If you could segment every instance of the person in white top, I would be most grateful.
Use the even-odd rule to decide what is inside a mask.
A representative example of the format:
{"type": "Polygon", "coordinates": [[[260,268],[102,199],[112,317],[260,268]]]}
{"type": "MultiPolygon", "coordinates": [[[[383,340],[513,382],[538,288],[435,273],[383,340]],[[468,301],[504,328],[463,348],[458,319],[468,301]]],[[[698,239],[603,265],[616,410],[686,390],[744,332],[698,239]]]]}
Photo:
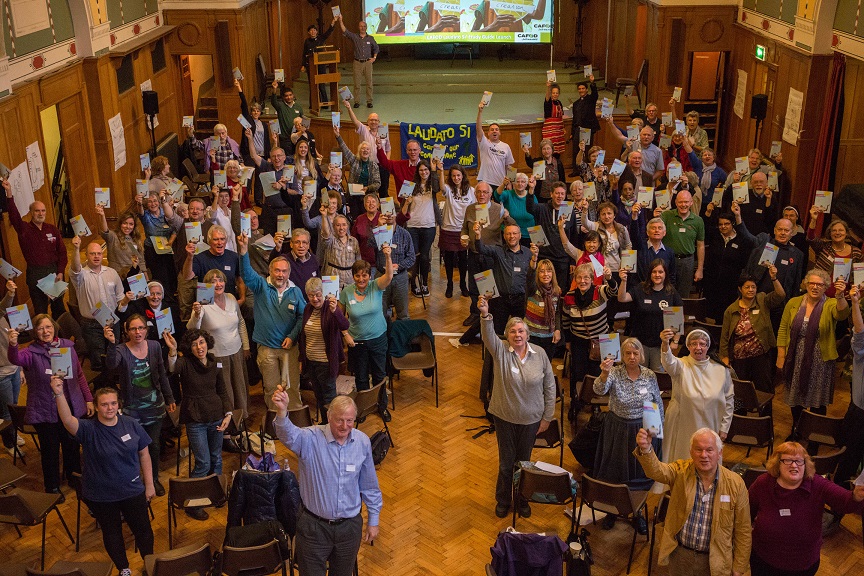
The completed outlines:
{"type": "Polygon", "coordinates": [[[451,298],[453,293],[453,269],[458,266],[461,294],[464,298],[469,296],[467,284],[467,250],[461,244],[461,232],[467,207],[477,202],[474,189],[470,184],[465,170],[457,164],[452,165],[446,172],[439,162],[435,166],[438,173],[440,191],[444,199],[444,210],[439,235],[439,249],[443,254],[447,278],[447,286],[444,297],[451,298]]]}
{"type": "Polygon", "coordinates": [[[231,206],[232,196],[235,200],[239,200],[243,187],[239,184],[231,188],[221,188],[214,186],[214,198],[212,206],[210,208],[210,218],[213,223],[221,226],[225,229],[226,235],[226,249],[233,252],[237,252],[236,236],[231,224],[231,206]]]}
{"type": "Polygon", "coordinates": [[[417,268],[413,284],[413,294],[418,297],[429,295],[428,280],[431,269],[431,249],[441,217],[439,208],[436,198],[438,186],[438,181],[432,177],[432,171],[429,163],[425,160],[420,160],[418,164],[414,179],[415,186],[412,195],[403,199],[402,212],[408,219],[406,227],[411,236],[417,258],[416,264],[417,268]]]}
{"type": "Polygon", "coordinates": [[[510,146],[500,140],[501,131],[499,125],[493,122],[489,126],[488,139],[483,130],[482,114],[486,104],[482,99],[478,106],[478,113],[476,123],[476,135],[478,143],[479,167],[477,180],[489,183],[495,193],[506,177],[508,168],[515,163],[510,146]]]}
{"type": "Polygon", "coordinates": [[[102,265],[103,253],[101,244],[94,242],[87,246],[87,265],[83,269],[80,256],[81,236],[75,236],[72,240],[73,247],[70,271],[70,279],[76,290],[82,320],[81,323],[82,335],[87,345],[87,349],[92,371],[101,372],[104,366],[103,358],[105,354],[107,342],[104,336],[103,326],[94,317],[97,303],[111,311],[124,311],[132,298],[131,292],[124,294],[122,281],[116,270],[102,265]]]}
{"type": "Polygon", "coordinates": [[[250,345],[245,322],[236,299],[232,294],[225,292],[226,278],[222,270],[212,269],[204,277],[204,283],[213,283],[214,291],[213,303],[194,302],[192,309],[192,315],[187,324],[187,329],[203,329],[213,336],[215,342],[212,351],[217,363],[217,367],[221,368],[227,391],[231,400],[232,410],[243,409],[243,417],[247,416],[248,397],[246,360],[251,356],[250,345]]]}

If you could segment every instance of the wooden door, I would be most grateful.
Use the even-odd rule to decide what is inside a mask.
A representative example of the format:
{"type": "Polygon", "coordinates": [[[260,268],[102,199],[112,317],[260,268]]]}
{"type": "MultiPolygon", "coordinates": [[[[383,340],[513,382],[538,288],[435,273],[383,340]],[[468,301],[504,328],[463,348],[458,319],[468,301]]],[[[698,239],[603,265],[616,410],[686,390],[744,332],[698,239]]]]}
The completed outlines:
{"type": "Polygon", "coordinates": [[[717,98],[719,77],[719,69],[721,54],[720,52],[694,52],[692,56],[690,77],[690,81],[687,94],[687,100],[694,101],[712,101],[717,98]]]}
{"type": "Polygon", "coordinates": [[[191,72],[190,61],[188,55],[180,55],[180,61],[181,83],[181,94],[182,98],[181,103],[184,116],[193,116],[195,112],[194,107],[191,72]]]}
{"type": "MultiPolygon", "coordinates": [[[[57,109],[61,138],[61,143],[70,184],[69,200],[72,217],[82,213],[92,232],[96,233],[96,218],[94,196],[95,183],[89,168],[91,160],[88,150],[92,150],[92,146],[88,141],[87,131],[83,121],[85,117],[82,95],[79,93],[58,103],[57,109]]],[[[113,163],[113,158],[101,160],[113,163]]],[[[137,157],[131,160],[137,162],[137,157]]]]}

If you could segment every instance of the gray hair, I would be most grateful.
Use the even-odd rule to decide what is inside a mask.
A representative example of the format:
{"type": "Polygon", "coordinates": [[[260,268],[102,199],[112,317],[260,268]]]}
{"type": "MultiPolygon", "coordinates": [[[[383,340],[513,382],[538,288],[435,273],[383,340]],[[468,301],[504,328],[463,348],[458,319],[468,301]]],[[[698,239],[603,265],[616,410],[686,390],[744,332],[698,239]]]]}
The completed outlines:
{"type": "Polygon", "coordinates": [[[305,291],[308,296],[317,292],[323,292],[323,284],[322,280],[318,277],[312,277],[305,283],[305,291]]]}
{"type": "Polygon", "coordinates": [[[691,435],[690,442],[690,446],[692,447],[696,439],[702,436],[707,435],[711,435],[714,439],[717,450],[722,453],[723,447],[723,442],[718,433],[712,429],[705,427],[699,429],[691,435]]]}
{"type": "MultiPolygon", "coordinates": [[[[508,320],[505,326],[504,332],[505,336],[513,326],[517,324],[523,324],[525,327],[525,322],[522,317],[511,316],[508,320]]],[[[526,327],[526,333],[527,331],[527,325],[526,327]]],[[[526,340],[527,342],[527,337],[526,340]]]]}
{"type": "Polygon", "coordinates": [[[222,226],[217,224],[213,224],[209,229],[207,233],[207,241],[210,242],[214,234],[220,232],[225,236],[226,240],[228,236],[227,230],[222,226]]]}
{"type": "Polygon", "coordinates": [[[344,395],[338,395],[330,402],[328,410],[328,418],[332,419],[334,415],[345,413],[349,408],[353,408],[356,416],[357,409],[355,401],[350,396],[344,395]]]}
{"type": "Polygon", "coordinates": [[[622,352],[625,347],[630,347],[634,349],[639,353],[640,357],[640,364],[645,363],[645,355],[643,345],[637,338],[631,337],[624,340],[621,346],[622,352]]]}
{"type": "Polygon", "coordinates": [[[666,225],[662,218],[658,217],[654,217],[647,222],[646,227],[646,228],[651,225],[655,224],[659,224],[663,226],[664,230],[666,229],[666,225]]]}
{"type": "Polygon", "coordinates": [[[294,228],[292,231],[291,238],[292,240],[299,236],[306,236],[311,242],[311,235],[307,229],[303,228],[294,228]]]}

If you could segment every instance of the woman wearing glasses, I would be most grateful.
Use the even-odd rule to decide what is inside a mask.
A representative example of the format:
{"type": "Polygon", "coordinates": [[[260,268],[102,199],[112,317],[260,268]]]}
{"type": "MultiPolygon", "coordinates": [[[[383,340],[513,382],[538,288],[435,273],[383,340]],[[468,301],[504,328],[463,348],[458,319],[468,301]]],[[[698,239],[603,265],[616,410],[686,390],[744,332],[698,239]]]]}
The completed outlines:
{"type": "Polygon", "coordinates": [[[793,419],[792,433],[787,440],[796,440],[797,427],[801,414],[805,408],[822,415],[826,415],[826,408],[833,400],[835,361],[838,357],[835,335],[836,323],[849,317],[850,311],[848,303],[843,295],[847,284],[842,280],[833,283],[838,298],[828,298],[825,293],[831,282],[830,276],[823,270],[814,268],[805,275],[805,294],[789,300],[785,307],[778,333],[776,366],[781,371],[787,388],[786,402],[791,408],[793,419]]]}
{"type": "Polygon", "coordinates": [[[856,485],[851,492],[815,473],[815,465],[802,445],[796,442],[785,442],[777,448],[767,464],[767,472],[758,478],[749,489],[750,509],[753,526],[752,532],[751,573],[763,576],[810,576],[816,574],[819,566],[822,541],[822,516],[826,503],[837,513],[860,513],[864,507],[864,485],[856,485]]]}

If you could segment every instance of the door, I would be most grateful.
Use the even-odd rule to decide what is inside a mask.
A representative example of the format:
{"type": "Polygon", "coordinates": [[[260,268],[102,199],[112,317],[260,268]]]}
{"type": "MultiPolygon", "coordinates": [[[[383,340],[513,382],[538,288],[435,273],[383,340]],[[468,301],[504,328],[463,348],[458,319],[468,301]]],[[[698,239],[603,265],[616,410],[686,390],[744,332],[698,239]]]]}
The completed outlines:
{"type": "Polygon", "coordinates": [[[687,99],[693,101],[710,101],[716,99],[719,79],[719,68],[721,56],[721,52],[694,52],[691,63],[690,83],[689,85],[687,99]]]}
{"type": "Polygon", "coordinates": [[[190,116],[194,116],[194,105],[192,85],[192,78],[190,62],[188,55],[180,55],[181,86],[182,104],[183,115],[190,116]]]}
{"type": "Polygon", "coordinates": [[[69,199],[72,216],[82,214],[85,220],[91,227],[91,231],[95,229],[96,217],[93,199],[93,191],[95,185],[89,168],[91,161],[88,151],[93,149],[88,142],[86,128],[82,121],[86,117],[80,93],[57,103],[57,111],[63,152],[70,185],[69,199]]]}

